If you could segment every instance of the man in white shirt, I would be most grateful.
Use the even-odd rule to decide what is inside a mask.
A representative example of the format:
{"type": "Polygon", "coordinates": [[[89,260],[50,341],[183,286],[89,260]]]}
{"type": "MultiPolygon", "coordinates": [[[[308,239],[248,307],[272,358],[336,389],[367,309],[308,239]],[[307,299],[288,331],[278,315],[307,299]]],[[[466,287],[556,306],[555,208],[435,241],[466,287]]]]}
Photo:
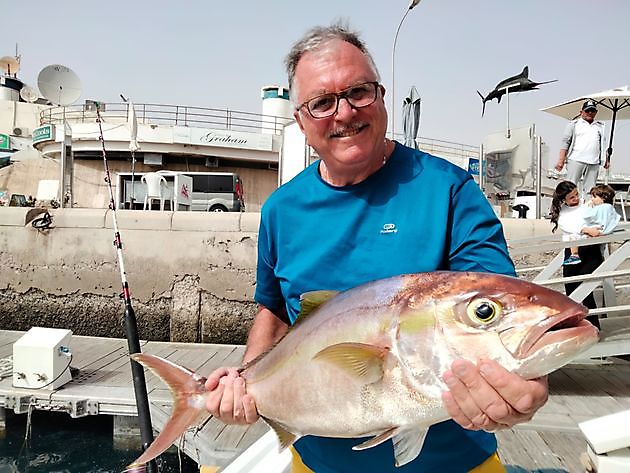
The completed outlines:
{"type": "MultiPolygon", "coordinates": [[[[594,120],[597,113],[597,103],[593,100],[588,100],[583,103],[579,118],[571,121],[568,125],[562,138],[559,159],[555,167],[556,171],[561,171],[565,164],[567,168],[567,179],[577,185],[581,196],[586,196],[595,185],[606,147],[604,132],[604,124],[600,121],[594,120]]],[[[604,168],[609,169],[610,155],[606,152],[604,168]]]]}

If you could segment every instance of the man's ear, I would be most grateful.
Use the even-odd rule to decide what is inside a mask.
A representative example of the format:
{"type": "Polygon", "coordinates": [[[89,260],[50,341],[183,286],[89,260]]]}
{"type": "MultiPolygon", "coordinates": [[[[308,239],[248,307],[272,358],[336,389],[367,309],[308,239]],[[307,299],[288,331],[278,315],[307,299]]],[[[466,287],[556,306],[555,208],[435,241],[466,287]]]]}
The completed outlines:
{"type": "Polygon", "coordinates": [[[302,123],[301,117],[298,109],[293,112],[293,115],[301,131],[304,133],[304,127],[302,123]]]}

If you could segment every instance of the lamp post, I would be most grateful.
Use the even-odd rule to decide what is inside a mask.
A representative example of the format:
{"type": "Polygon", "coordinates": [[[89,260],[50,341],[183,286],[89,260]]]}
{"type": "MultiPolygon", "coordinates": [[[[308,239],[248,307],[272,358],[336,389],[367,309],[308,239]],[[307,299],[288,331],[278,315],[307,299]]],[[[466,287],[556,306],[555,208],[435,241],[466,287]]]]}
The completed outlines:
{"type": "Polygon", "coordinates": [[[394,39],[392,50],[392,71],[391,94],[391,138],[394,139],[395,125],[395,50],[399,32],[404,21],[409,12],[420,3],[421,0],[411,0],[408,8],[399,23],[396,32],[394,39]]]}

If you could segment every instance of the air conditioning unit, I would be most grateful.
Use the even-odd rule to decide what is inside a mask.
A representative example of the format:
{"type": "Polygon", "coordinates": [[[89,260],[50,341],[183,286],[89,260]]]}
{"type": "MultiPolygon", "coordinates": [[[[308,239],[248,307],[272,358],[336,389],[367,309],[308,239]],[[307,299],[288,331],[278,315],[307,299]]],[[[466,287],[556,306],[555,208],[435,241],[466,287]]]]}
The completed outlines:
{"type": "Polygon", "coordinates": [[[162,154],[154,153],[144,153],[143,159],[143,163],[147,165],[154,165],[161,166],[163,162],[163,158],[162,154]]]}
{"type": "Polygon", "coordinates": [[[219,158],[213,157],[207,157],[206,159],[205,166],[209,168],[218,168],[219,166],[219,158]]]}
{"type": "Polygon", "coordinates": [[[101,112],[105,111],[105,104],[101,102],[96,101],[87,99],[85,102],[84,107],[84,111],[95,112],[97,111],[97,106],[100,107],[101,112]]]}
{"type": "Polygon", "coordinates": [[[30,135],[30,131],[28,128],[24,127],[15,127],[13,130],[13,135],[16,136],[28,136],[30,135]]]}

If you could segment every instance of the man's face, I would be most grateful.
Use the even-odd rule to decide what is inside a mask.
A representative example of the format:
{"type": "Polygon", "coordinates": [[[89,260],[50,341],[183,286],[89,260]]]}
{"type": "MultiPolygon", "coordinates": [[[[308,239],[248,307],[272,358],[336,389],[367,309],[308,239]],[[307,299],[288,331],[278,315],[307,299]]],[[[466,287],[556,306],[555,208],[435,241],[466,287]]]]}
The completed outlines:
{"type": "MultiPolygon", "coordinates": [[[[305,135],[308,142],[327,163],[339,166],[355,166],[359,168],[364,164],[383,157],[376,158],[374,153],[382,153],[385,134],[387,126],[387,115],[383,98],[384,89],[380,85],[375,103],[361,108],[352,108],[346,99],[340,99],[336,113],[326,118],[312,118],[305,105],[294,113],[294,117],[305,135]]],[[[336,93],[353,86],[377,80],[375,71],[371,68],[368,60],[359,49],[349,43],[339,40],[333,40],[316,50],[304,54],[296,67],[293,84],[298,106],[313,98],[326,93],[336,93]]]]}
{"type": "Polygon", "coordinates": [[[597,113],[597,109],[589,109],[585,110],[581,110],[581,117],[588,122],[591,123],[593,122],[595,117],[597,113]]]}

